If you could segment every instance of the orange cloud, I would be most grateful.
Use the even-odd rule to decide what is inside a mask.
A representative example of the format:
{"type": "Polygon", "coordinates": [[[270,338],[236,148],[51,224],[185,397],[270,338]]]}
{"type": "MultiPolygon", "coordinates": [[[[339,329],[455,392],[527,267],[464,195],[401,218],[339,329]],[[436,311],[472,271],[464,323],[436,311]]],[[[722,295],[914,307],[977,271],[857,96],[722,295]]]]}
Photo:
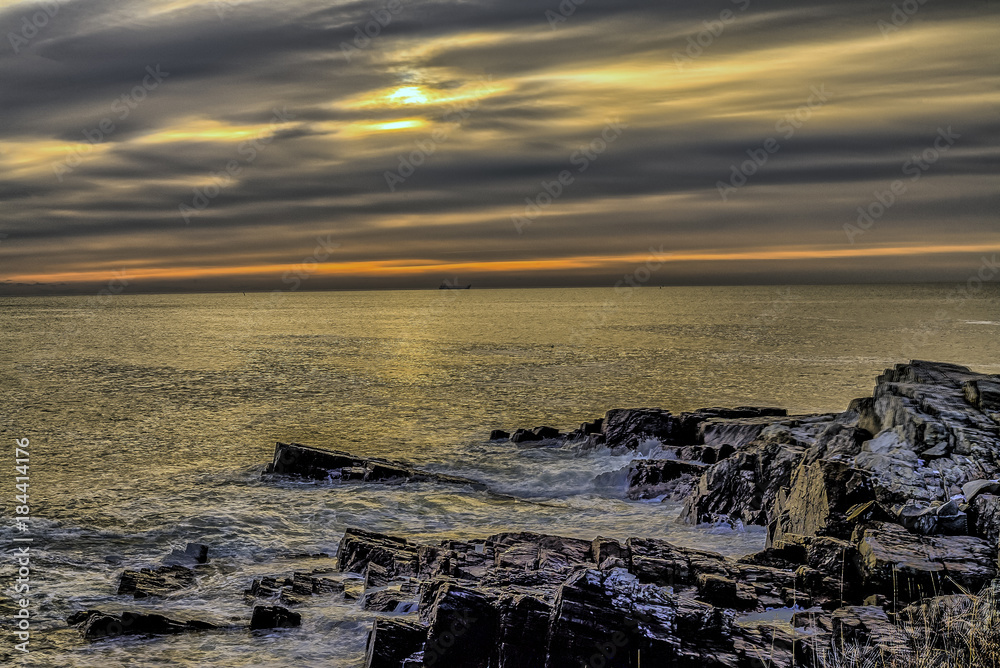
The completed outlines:
{"type": "Polygon", "coordinates": [[[512,260],[448,263],[423,259],[277,264],[213,267],[123,267],[113,272],[106,270],[93,270],[9,276],[5,280],[17,282],[66,283],[99,282],[123,275],[129,280],[158,279],[230,278],[280,276],[290,272],[301,276],[347,276],[351,277],[436,275],[462,273],[500,273],[518,271],[555,271],[571,269],[598,269],[650,262],[739,261],[782,261],[823,260],[998,252],[1000,244],[988,245],[961,245],[915,246],[833,249],[809,248],[787,249],[762,249],[747,251],[705,251],[672,253],[665,249],[636,254],[605,256],[583,256],[530,260],[512,260]]]}

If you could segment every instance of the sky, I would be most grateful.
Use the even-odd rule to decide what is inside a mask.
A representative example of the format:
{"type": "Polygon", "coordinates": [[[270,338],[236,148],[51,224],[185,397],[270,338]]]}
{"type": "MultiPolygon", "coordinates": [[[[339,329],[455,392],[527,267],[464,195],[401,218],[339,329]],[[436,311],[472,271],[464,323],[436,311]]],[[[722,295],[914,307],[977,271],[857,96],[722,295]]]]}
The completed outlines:
{"type": "Polygon", "coordinates": [[[55,0],[0,3],[0,294],[87,292],[111,285],[137,291],[435,288],[444,281],[481,287],[886,282],[967,280],[999,254],[1000,20],[997,2],[952,0],[789,2],[782,0],[465,0],[457,1],[55,0]]]}

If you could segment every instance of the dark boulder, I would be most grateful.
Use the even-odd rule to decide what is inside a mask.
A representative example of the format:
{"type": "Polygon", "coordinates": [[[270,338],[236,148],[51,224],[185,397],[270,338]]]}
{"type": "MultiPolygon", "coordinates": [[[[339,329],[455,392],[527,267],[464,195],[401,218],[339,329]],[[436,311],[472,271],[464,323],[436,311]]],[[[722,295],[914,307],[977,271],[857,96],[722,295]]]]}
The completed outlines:
{"type": "Polygon", "coordinates": [[[164,559],[164,563],[168,565],[186,565],[188,566],[206,564],[208,562],[209,546],[197,543],[188,543],[183,551],[177,550],[172,551],[170,555],[164,559]]]}
{"type": "Polygon", "coordinates": [[[685,491],[694,485],[696,479],[705,471],[705,465],[679,461],[674,459],[658,459],[656,460],[635,460],[627,467],[626,496],[631,499],[648,499],[666,494],[670,495],[685,491]]]}
{"type": "Polygon", "coordinates": [[[85,639],[92,640],[130,635],[170,635],[184,632],[215,629],[219,627],[211,623],[197,620],[179,621],[157,614],[126,612],[115,614],[103,613],[97,609],[71,615],[68,621],[71,626],[76,626],[85,639]]]}
{"type": "Polygon", "coordinates": [[[510,438],[510,433],[506,431],[500,429],[496,429],[491,431],[489,439],[492,441],[502,440],[506,440],[510,438]]]}
{"type": "Polygon", "coordinates": [[[510,437],[510,441],[514,443],[531,442],[540,441],[544,439],[537,434],[530,430],[524,429],[517,429],[510,437]]]}
{"type": "Polygon", "coordinates": [[[399,668],[405,659],[423,648],[427,635],[427,627],[415,621],[398,618],[376,617],[368,636],[365,668],[399,668]]]}
{"type": "Polygon", "coordinates": [[[298,627],[301,623],[301,615],[280,606],[255,606],[253,610],[250,626],[250,630],[257,630],[288,627],[298,627]]]}
{"type": "Polygon", "coordinates": [[[432,597],[420,616],[429,626],[423,654],[425,664],[443,668],[481,668],[489,665],[495,651],[498,628],[498,611],[494,605],[496,598],[489,593],[447,582],[441,582],[430,590],[432,597]]]}
{"type": "Polygon", "coordinates": [[[681,432],[679,420],[667,411],[656,408],[635,408],[633,409],[614,409],[607,412],[603,420],[602,433],[605,438],[604,444],[610,448],[620,448],[635,450],[644,442],[650,440],[657,441],[663,444],[673,444],[681,432]]]}

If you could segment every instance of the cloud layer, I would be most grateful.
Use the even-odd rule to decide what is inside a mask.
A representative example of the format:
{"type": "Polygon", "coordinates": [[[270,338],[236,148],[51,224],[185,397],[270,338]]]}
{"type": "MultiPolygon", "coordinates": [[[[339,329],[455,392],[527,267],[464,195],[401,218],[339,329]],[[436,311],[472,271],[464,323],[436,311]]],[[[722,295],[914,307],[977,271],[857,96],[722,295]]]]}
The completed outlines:
{"type": "Polygon", "coordinates": [[[1,3],[0,202],[0,285],[44,283],[89,286],[125,272],[139,289],[280,288],[289,271],[308,276],[307,287],[432,287],[446,277],[483,285],[566,284],[611,285],[655,252],[671,254],[648,282],[963,280],[999,249],[997,173],[1000,121],[1000,20],[986,2],[833,2],[810,6],[781,1],[674,2],[591,0],[581,4],[517,0],[329,2],[54,1],[1,3]],[[318,239],[337,249],[316,255],[318,239]]]}

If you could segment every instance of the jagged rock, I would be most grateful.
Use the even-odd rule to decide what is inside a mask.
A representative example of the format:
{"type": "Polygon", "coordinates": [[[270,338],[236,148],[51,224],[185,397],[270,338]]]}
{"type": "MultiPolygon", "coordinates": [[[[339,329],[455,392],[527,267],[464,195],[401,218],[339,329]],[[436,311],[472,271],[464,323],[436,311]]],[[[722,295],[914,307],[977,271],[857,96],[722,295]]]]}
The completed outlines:
{"type": "Polygon", "coordinates": [[[362,600],[362,608],[378,612],[407,612],[417,607],[417,597],[414,591],[404,591],[398,588],[390,588],[364,593],[362,600]]]}
{"type": "Polygon", "coordinates": [[[250,630],[256,630],[287,627],[298,627],[301,623],[301,617],[298,613],[292,612],[281,606],[255,606],[253,610],[250,626],[250,630]]]}
{"type": "MultiPolygon", "coordinates": [[[[665,589],[654,585],[641,585],[633,575],[621,570],[604,573],[600,571],[585,570],[574,574],[559,588],[550,625],[545,668],[563,668],[598,665],[616,668],[636,665],[641,652],[647,666],[666,666],[679,654],[680,640],[677,636],[677,605],[675,597],[665,589]]],[[[699,632],[703,636],[711,630],[703,627],[699,632]]]]}
{"type": "Polygon", "coordinates": [[[666,444],[674,443],[681,431],[679,420],[668,412],[657,408],[635,408],[631,409],[614,409],[607,412],[603,420],[602,433],[605,437],[604,444],[610,448],[620,448],[636,450],[643,441],[654,440],[666,444]]]}
{"type": "Polygon", "coordinates": [[[546,654],[546,641],[553,605],[533,595],[515,594],[501,597],[497,604],[498,612],[498,630],[496,646],[497,665],[506,668],[533,668],[544,665],[546,654]]]}
{"type": "Polygon", "coordinates": [[[1000,496],[989,494],[979,494],[969,505],[968,512],[970,533],[985,540],[989,544],[997,545],[1000,540],[1000,496]]]}
{"type": "Polygon", "coordinates": [[[592,422],[584,422],[575,430],[569,433],[566,437],[568,441],[573,441],[586,438],[590,436],[600,434],[603,424],[603,418],[599,418],[592,422]]]}
{"type": "Polygon", "coordinates": [[[910,533],[898,525],[878,521],[869,526],[857,527],[853,540],[858,550],[858,564],[866,590],[882,593],[894,600],[913,601],[930,594],[955,592],[958,586],[967,591],[978,591],[997,575],[997,548],[981,539],[967,536],[921,536],[910,533]]]}
{"type": "Polygon", "coordinates": [[[366,659],[365,668],[400,668],[404,660],[423,648],[427,635],[427,627],[414,621],[397,618],[376,617],[368,636],[366,647],[366,659]]]}
{"type": "Polygon", "coordinates": [[[741,624],[735,629],[734,648],[740,667],[749,666],[756,668],[823,668],[822,663],[818,663],[817,658],[830,643],[830,633],[819,630],[803,631],[768,622],[759,622],[750,624],[741,624]]]}
{"type": "Polygon", "coordinates": [[[153,596],[161,597],[190,586],[195,582],[195,572],[187,567],[177,565],[159,567],[155,569],[142,569],[138,571],[127,570],[122,573],[117,591],[118,595],[131,595],[137,599],[153,596]]]}
{"type": "Polygon", "coordinates": [[[768,514],[781,488],[789,486],[792,473],[806,453],[802,448],[781,443],[760,441],[708,468],[703,474],[694,490],[685,501],[681,517],[686,522],[695,524],[726,519],[739,520],[748,524],[765,525],[769,522],[768,514]]]}
{"type": "Polygon", "coordinates": [[[626,496],[631,499],[647,499],[666,494],[674,493],[679,489],[687,489],[694,483],[694,479],[702,474],[706,467],[705,465],[683,462],[671,459],[658,459],[654,460],[634,460],[627,468],[627,489],[626,496]]]}
{"type": "Polygon", "coordinates": [[[713,574],[728,576],[730,572],[729,564],[721,555],[711,552],[681,548],[662,540],[632,537],[625,542],[628,556],[629,571],[637,576],[641,582],[667,586],[694,585],[698,574],[713,574]]]}
{"type": "Polygon", "coordinates": [[[561,435],[558,429],[546,426],[539,426],[532,429],[532,433],[542,439],[550,439],[559,438],[561,435]]]}
{"type": "Polygon", "coordinates": [[[429,590],[428,596],[431,600],[420,616],[429,626],[427,640],[423,650],[424,664],[447,668],[480,668],[488,665],[495,648],[498,629],[498,612],[494,605],[496,598],[484,592],[447,582],[442,582],[429,590]]]}
{"type": "Polygon", "coordinates": [[[709,419],[699,424],[695,440],[709,446],[718,446],[727,445],[736,450],[740,450],[760,436],[764,429],[773,424],[779,418],[775,417],[749,417],[740,419],[709,419]]]}
{"type": "Polygon", "coordinates": [[[514,443],[541,441],[543,438],[537,434],[530,430],[524,429],[517,429],[510,437],[510,441],[514,443]]]}
{"type": "Polygon", "coordinates": [[[77,626],[83,637],[90,640],[128,635],[165,635],[198,630],[210,630],[218,628],[215,624],[197,620],[179,621],[157,614],[150,614],[127,612],[116,614],[103,613],[97,609],[71,615],[68,621],[71,626],[77,626]]]}
{"type": "Polygon", "coordinates": [[[953,500],[946,503],[928,504],[921,502],[909,502],[900,508],[898,514],[898,523],[909,531],[925,535],[943,534],[950,535],[969,535],[967,514],[959,510],[959,505],[953,500]]]}
{"type": "Polygon", "coordinates": [[[874,502],[875,498],[867,473],[838,462],[822,460],[811,464],[803,464],[798,467],[792,477],[790,488],[787,493],[783,491],[777,497],[773,512],[774,518],[769,527],[767,546],[782,542],[785,534],[793,534],[803,536],[831,536],[845,539],[850,537],[854,526],[863,519],[870,517],[870,512],[851,513],[852,509],[874,502]]]}
{"type": "Polygon", "coordinates": [[[279,442],[276,446],[272,462],[265,468],[264,475],[293,475],[320,480],[382,482],[418,482],[432,480],[442,483],[469,486],[477,490],[487,490],[486,485],[470,479],[418,470],[402,463],[379,459],[358,457],[346,452],[320,449],[293,443],[287,444],[279,442]]]}
{"type": "Polygon", "coordinates": [[[500,429],[496,429],[491,431],[490,435],[489,440],[493,441],[500,440],[506,440],[510,438],[510,433],[500,429]]]}
{"type": "Polygon", "coordinates": [[[408,541],[377,533],[354,528],[347,528],[338,548],[338,566],[341,571],[364,573],[369,563],[373,562],[385,568],[391,577],[403,575],[416,575],[418,571],[417,546],[408,541]]]}
{"type": "Polygon", "coordinates": [[[300,604],[313,595],[330,594],[344,594],[344,583],[326,578],[316,577],[316,573],[303,573],[297,572],[291,577],[280,580],[273,577],[264,577],[253,581],[250,588],[244,591],[244,595],[249,603],[254,599],[279,599],[282,603],[290,605],[300,604]]]}
{"type": "Polygon", "coordinates": [[[963,386],[963,392],[965,397],[969,403],[983,411],[1000,411],[1000,379],[995,378],[990,380],[983,379],[966,381],[963,386]]]}

